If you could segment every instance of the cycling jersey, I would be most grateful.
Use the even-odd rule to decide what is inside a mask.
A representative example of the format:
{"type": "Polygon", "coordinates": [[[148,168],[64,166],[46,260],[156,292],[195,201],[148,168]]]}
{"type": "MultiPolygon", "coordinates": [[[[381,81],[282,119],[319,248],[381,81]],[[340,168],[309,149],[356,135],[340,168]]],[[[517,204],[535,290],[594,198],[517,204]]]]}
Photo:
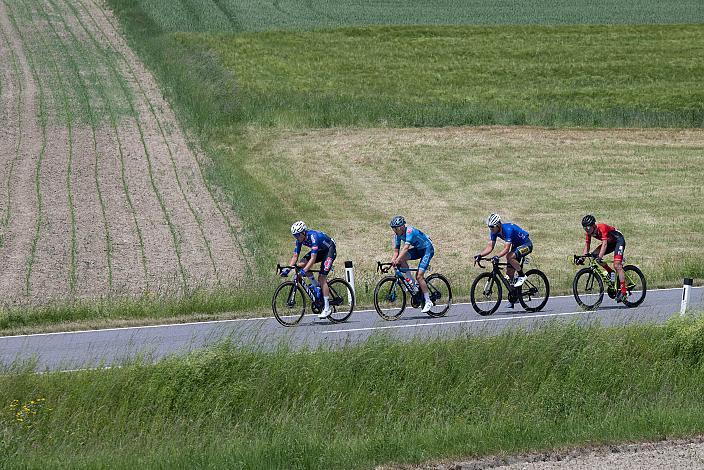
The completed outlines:
{"type": "Polygon", "coordinates": [[[500,232],[494,233],[490,232],[490,241],[496,241],[497,237],[508,243],[510,243],[515,247],[522,245],[529,239],[529,233],[517,225],[512,223],[502,223],[500,232]]]}
{"type": "Polygon", "coordinates": [[[402,242],[412,246],[419,250],[425,250],[425,249],[433,246],[430,238],[421,231],[416,228],[411,226],[407,226],[405,232],[401,235],[394,235],[394,248],[399,250],[402,242]]]}
{"type": "MultiPolygon", "coordinates": [[[[593,235],[595,239],[603,241],[605,240],[609,243],[616,243],[616,237],[614,232],[619,232],[615,227],[600,223],[596,224],[597,232],[593,235]]],[[[586,242],[589,243],[592,236],[588,233],[586,233],[586,242]]]]}
{"type": "Polygon", "coordinates": [[[319,250],[322,252],[327,252],[334,244],[333,239],[323,232],[314,230],[307,230],[306,236],[303,242],[296,240],[294,251],[295,254],[299,254],[302,246],[304,245],[311,248],[311,254],[317,254],[319,250]]]}

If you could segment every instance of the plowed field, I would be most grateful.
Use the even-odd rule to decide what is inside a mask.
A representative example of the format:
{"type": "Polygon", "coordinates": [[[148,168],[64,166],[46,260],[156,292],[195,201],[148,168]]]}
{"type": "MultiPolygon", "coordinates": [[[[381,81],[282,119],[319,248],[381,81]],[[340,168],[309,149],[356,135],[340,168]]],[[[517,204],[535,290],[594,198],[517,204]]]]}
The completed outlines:
{"type": "Polygon", "coordinates": [[[243,254],[238,241],[239,222],[203,179],[209,161],[191,145],[152,77],[126,44],[111,13],[102,5],[89,0],[66,2],[50,0],[4,0],[0,2],[0,230],[0,298],[4,304],[41,303],[52,300],[150,294],[181,294],[196,288],[231,284],[239,279],[243,271],[243,254]]]}

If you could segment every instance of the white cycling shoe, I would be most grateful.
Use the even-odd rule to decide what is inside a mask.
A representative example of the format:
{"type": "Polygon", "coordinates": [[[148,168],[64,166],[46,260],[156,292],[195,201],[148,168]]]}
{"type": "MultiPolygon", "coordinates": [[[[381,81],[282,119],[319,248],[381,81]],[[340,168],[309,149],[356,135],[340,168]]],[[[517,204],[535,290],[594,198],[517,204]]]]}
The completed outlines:
{"type": "Polygon", "coordinates": [[[519,276],[516,280],[514,284],[514,287],[518,287],[522,286],[527,279],[527,276],[519,276]]]}
{"type": "Polygon", "coordinates": [[[431,301],[426,301],[421,311],[423,313],[427,313],[434,307],[434,303],[431,301]]]}
{"type": "Polygon", "coordinates": [[[318,316],[318,318],[323,319],[328,318],[331,314],[331,309],[329,308],[325,308],[327,309],[323,309],[318,316]]]}

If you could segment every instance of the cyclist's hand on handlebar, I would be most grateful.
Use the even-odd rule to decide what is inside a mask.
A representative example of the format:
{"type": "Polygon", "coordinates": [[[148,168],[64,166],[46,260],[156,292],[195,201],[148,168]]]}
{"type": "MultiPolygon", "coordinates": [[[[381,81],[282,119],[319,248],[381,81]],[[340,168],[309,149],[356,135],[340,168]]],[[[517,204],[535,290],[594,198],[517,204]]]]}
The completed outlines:
{"type": "Polygon", "coordinates": [[[595,259],[597,263],[602,264],[603,264],[603,259],[601,257],[597,256],[595,259]]]}
{"type": "Polygon", "coordinates": [[[475,263],[479,262],[482,258],[482,255],[480,254],[475,254],[473,258],[474,258],[475,263]]]}
{"type": "Polygon", "coordinates": [[[583,256],[579,257],[576,257],[574,262],[575,262],[576,265],[583,265],[585,262],[585,257],[583,256]]]}
{"type": "Polygon", "coordinates": [[[306,270],[304,269],[300,269],[300,275],[303,277],[307,275],[306,270]]]}
{"type": "Polygon", "coordinates": [[[280,273],[281,277],[287,277],[290,271],[290,269],[288,268],[283,268],[280,273]]]}
{"type": "Polygon", "coordinates": [[[493,256],[492,258],[492,262],[495,263],[497,263],[499,261],[499,257],[497,256],[493,256]]]}

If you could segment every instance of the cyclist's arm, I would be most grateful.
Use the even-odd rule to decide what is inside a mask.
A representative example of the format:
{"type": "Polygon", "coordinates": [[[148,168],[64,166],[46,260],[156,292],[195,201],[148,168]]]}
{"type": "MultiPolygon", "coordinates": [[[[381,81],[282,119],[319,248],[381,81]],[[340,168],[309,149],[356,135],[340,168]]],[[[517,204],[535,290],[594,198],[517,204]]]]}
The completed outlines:
{"type": "Polygon", "coordinates": [[[392,260],[392,265],[395,266],[399,264],[409,250],[410,246],[410,244],[408,243],[403,244],[403,245],[393,261],[392,260]]]}
{"type": "Polygon", "coordinates": [[[316,261],[317,256],[317,252],[315,253],[311,252],[311,254],[310,258],[303,268],[306,272],[309,272],[313,265],[316,261]]]}
{"type": "Polygon", "coordinates": [[[509,242],[505,243],[504,248],[495,256],[499,257],[499,258],[504,256],[510,251],[512,247],[512,243],[507,243],[509,242]]]}
{"type": "Polygon", "coordinates": [[[598,257],[603,259],[604,255],[605,256],[607,248],[607,244],[605,241],[601,243],[598,248],[599,249],[599,253],[598,257]]]}
{"type": "Polygon", "coordinates": [[[299,257],[299,253],[294,253],[289,263],[289,266],[295,266],[297,262],[299,257]]]}
{"type": "Polygon", "coordinates": [[[490,240],[487,244],[485,248],[478,254],[483,257],[487,255],[492,252],[495,246],[496,241],[494,240],[490,240]]]}
{"type": "Polygon", "coordinates": [[[586,234],[585,242],[585,246],[582,257],[583,256],[585,256],[589,253],[591,242],[591,236],[588,234],[586,234]]]}
{"type": "Polygon", "coordinates": [[[392,265],[394,264],[399,255],[399,248],[395,248],[393,252],[393,255],[391,261],[392,265]]]}

